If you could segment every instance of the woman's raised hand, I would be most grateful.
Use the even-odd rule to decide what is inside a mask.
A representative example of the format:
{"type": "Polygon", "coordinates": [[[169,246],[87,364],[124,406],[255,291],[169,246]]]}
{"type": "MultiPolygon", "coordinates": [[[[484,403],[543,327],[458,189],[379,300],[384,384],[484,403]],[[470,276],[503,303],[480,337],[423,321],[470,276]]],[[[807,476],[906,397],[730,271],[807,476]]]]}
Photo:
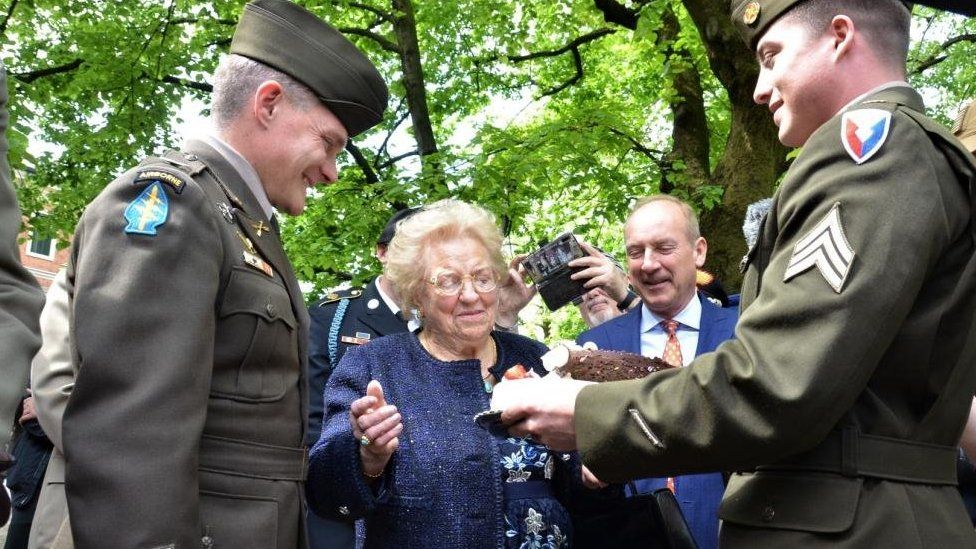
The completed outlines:
{"type": "Polygon", "coordinates": [[[387,404],[381,384],[373,379],[367,386],[366,395],[352,402],[350,409],[350,422],[353,434],[358,440],[364,475],[374,478],[382,474],[390,458],[399,446],[399,437],[403,429],[400,415],[395,406],[387,404]]]}

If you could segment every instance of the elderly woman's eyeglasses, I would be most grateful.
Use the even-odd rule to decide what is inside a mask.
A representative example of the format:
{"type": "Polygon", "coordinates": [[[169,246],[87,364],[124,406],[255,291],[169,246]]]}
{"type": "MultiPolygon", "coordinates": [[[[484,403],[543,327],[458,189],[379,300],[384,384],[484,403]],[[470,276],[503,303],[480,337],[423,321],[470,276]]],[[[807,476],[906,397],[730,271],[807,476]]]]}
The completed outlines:
{"type": "Polygon", "coordinates": [[[456,295],[460,293],[466,280],[470,280],[474,290],[479,293],[489,293],[497,288],[498,277],[492,269],[485,268],[466,275],[462,275],[456,272],[448,270],[440,270],[434,273],[426,282],[432,285],[436,293],[447,296],[456,295]]]}

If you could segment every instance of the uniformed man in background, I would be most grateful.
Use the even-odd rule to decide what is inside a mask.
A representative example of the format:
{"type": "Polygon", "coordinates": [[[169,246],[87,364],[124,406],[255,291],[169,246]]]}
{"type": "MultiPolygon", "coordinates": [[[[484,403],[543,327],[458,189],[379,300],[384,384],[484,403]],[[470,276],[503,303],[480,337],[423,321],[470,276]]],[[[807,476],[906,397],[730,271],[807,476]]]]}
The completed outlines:
{"type": "Polygon", "coordinates": [[[588,468],[604,482],[712,470],[735,470],[719,511],[722,547],[974,547],[976,538],[956,488],[956,448],[976,385],[976,231],[973,221],[976,168],[973,158],[949,132],[924,115],[921,97],[905,82],[910,13],[899,0],[732,0],[731,17],[761,65],[754,100],[769,106],[783,144],[803,147],[778,190],[752,250],[747,254],[736,338],[680,369],[653,374],[644,380],[593,385],[572,381],[522,380],[500,386],[496,398],[510,402],[504,416],[515,434],[530,434],[559,451],[578,446],[588,468]]]}
{"type": "Polygon", "coordinates": [[[389,91],[375,67],[349,40],[300,6],[287,0],[257,0],[245,6],[229,51],[216,71],[211,109],[216,135],[190,141],[183,151],[148,160],[116,179],[88,206],[78,226],[69,266],[70,326],[76,381],[64,413],[62,434],[66,464],[66,492],[74,543],[80,548],[232,547],[289,548],[306,547],[303,492],[306,458],[308,316],[298,284],[281,243],[272,206],[296,216],[304,210],[307,189],[337,180],[336,158],[350,139],[381,121],[389,91]]]}
{"type": "MultiPolygon", "coordinates": [[[[5,68],[0,63],[0,351],[4,355],[0,369],[0,482],[8,463],[4,450],[9,439],[16,409],[20,403],[27,380],[31,358],[40,346],[38,319],[44,300],[44,295],[34,278],[21,264],[17,238],[21,227],[21,217],[7,160],[8,144],[6,133],[9,119],[6,106],[8,97],[5,68]]],[[[9,500],[6,491],[0,488],[0,525],[6,523],[9,507],[9,500]]]]}

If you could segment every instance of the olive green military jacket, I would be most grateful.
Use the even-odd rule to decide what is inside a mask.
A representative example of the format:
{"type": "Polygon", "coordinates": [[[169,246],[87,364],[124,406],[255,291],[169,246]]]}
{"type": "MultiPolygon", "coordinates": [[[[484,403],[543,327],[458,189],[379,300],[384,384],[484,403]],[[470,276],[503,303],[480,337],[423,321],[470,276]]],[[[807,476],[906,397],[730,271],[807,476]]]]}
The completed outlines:
{"type": "Polygon", "coordinates": [[[17,407],[22,399],[27,382],[30,361],[40,345],[38,318],[44,302],[44,295],[34,278],[21,264],[17,239],[21,225],[21,214],[12,182],[7,158],[8,146],[6,135],[8,124],[6,74],[4,67],[0,63],[0,351],[4,359],[0,362],[0,451],[6,446],[17,407]]]}
{"type": "Polygon", "coordinates": [[[113,181],[88,207],[78,226],[68,273],[71,292],[71,337],[77,377],[64,413],[62,434],[66,464],[66,492],[74,542],[80,548],[109,547],[220,547],[290,548],[304,546],[302,483],[304,477],[308,317],[298,284],[275,231],[237,171],[209,145],[192,141],[186,152],[148,161],[113,181]]]}
{"type": "Polygon", "coordinates": [[[896,87],[877,92],[849,108],[851,119],[841,113],[814,133],[786,175],[748,258],[736,337],[682,369],[653,375],[645,380],[589,386],[579,394],[575,415],[577,438],[585,463],[604,481],[718,470],[751,471],[732,476],[721,509],[723,547],[974,547],[976,539],[955,488],[954,453],[976,385],[976,246],[973,239],[973,159],[946,131],[923,116],[921,98],[908,87],[896,87]]]}

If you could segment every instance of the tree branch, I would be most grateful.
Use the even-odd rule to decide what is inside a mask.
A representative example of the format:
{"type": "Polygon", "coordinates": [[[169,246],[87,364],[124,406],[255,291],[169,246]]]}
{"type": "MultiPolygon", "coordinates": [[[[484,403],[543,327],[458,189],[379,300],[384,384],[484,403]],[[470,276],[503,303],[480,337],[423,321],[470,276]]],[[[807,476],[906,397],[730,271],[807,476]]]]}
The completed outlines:
{"type": "Polygon", "coordinates": [[[83,60],[79,58],[68,63],[61,65],[24,73],[11,74],[11,77],[25,83],[30,83],[38,79],[59,74],[73,71],[83,64],[83,60]]]}
{"type": "Polygon", "coordinates": [[[918,75],[932,67],[946,60],[949,56],[945,53],[947,49],[956,44],[964,42],[976,43],[976,34],[970,33],[966,33],[951,38],[942,43],[939,48],[939,53],[931,56],[917,65],[911,72],[912,75],[918,75]]]}
{"type": "Polygon", "coordinates": [[[616,135],[624,138],[632,144],[632,149],[642,154],[660,166],[663,161],[662,159],[665,153],[662,151],[648,148],[635,138],[623,131],[610,127],[609,131],[616,135]]]}
{"type": "Polygon", "coordinates": [[[639,17],[639,10],[628,8],[615,0],[594,0],[595,5],[604,15],[604,21],[610,23],[614,23],[632,30],[636,30],[639,17]]]}
{"type": "Polygon", "coordinates": [[[367,184],[374,184],[380,181],[377,175],[361,150],[351,141],[351,140],[347,142],[345,149],[351,154],[359,168],[363,171],[365,178],[367,184]]]}
{"type": "Polygon", "coordinates": [[[13,12],[17,5],[19,0],[12,0],[8,8],[2,23],[0,23],[0,36],[4,36],[8,24],[13,12]]]}
{"type": "Polygon", "coordinates": [[[594,41],[607,35],[615,33],[615,29],[604,28],[596,30],[576,38],[567,44],[554,50],[535,52],[529,54],[516,56],[504,56],[510,61],[518,63],[534,59],[549,57],[555,57],[571,51],[575,51],[582,45],[594,41]]]}
{"type": "Polygon", "coordinates": [[[580,46],[617,32],[615,29],[604,28],[596,30],[580,36],[560,47],[555,49],[535,52],[523,55],[509,55],[503,56],[508,60],[515,63],[519,63],[536,59],[555,57],[568,53],[573,55],[575,72],[572,77],[560,84],[542,93],[539,97],[552,96],[577,83],[583,78],[584,72],[581,55],[579,50],[580,46]]]}
{"type": "MultiPolygon", "coordinates": [[[[170,21],[170,24],[174,25],[191,24],[199,23],[201,18],[193,17],[182,17],[180,18],[175,18],[170,21]]],[[[232,19],[219,18],[217,19],[212,20],[220,25],[235,26],[238,22],[232,19]]]]}
{"type": "Polygon", "coordinates": [[[578,49],[574,47],[571,51],[572,51],[576,73],[571,78],[559,85],[541,94],[540,97],[552,96],[558,93],[581,80],[584,75],[583,70],[582,59],[578,49]]]}
{"type": "Polygon", "coordinates": [[[420,151],[416,149],[399,155],[398,155],[387,160],[377,166],[377,170],[381,170],[393,165],[397,162],[406,158],[420,155],[420,151]]]}
{"type": "MultiPolygon", "coordinates": [[[[377,150],[377,158],[386,153],[389,141],[396,130],[410,115],[410,111],[406,110],[400,116],[390,129],[383,141],[381,145],[377,150]]],[[[400,103],[393,112],[398,112],[404,100],[402,97],[400,103]]]]}
{"type": "Polygon", "coordinates": [[[364,29],[349,27],[338,28],[341,33],[360,36],[368,38],[374,41],[383,49],[390,52],[398,54],[400,53],[399,47],[393,42],[377,33],[364,29]]]}
{"type": "Polygon", "coordinates": [[[385,11],[379,9],[375,7],[357,2],[349,2],[345,5],[367,11],[374,14],[386,22],[393,23],[394,19],[393,15],[385,11]]]}
{"type": "Polygon", "coordinates": [[[208,93],[212,93],[214,87],[210,84],[205,82],[199,82],[183,79],[170,75],[166,75],[158,79],[163,82],[173,84],[191,89],[208,93]]]}
{"type": "Polygon", "coordinates": [[[208,43],[205,45],[209,47],[211,46],[224,47],[228,46],[232,41],[232,37],[229,37],[217,40],[208,43]]]}

